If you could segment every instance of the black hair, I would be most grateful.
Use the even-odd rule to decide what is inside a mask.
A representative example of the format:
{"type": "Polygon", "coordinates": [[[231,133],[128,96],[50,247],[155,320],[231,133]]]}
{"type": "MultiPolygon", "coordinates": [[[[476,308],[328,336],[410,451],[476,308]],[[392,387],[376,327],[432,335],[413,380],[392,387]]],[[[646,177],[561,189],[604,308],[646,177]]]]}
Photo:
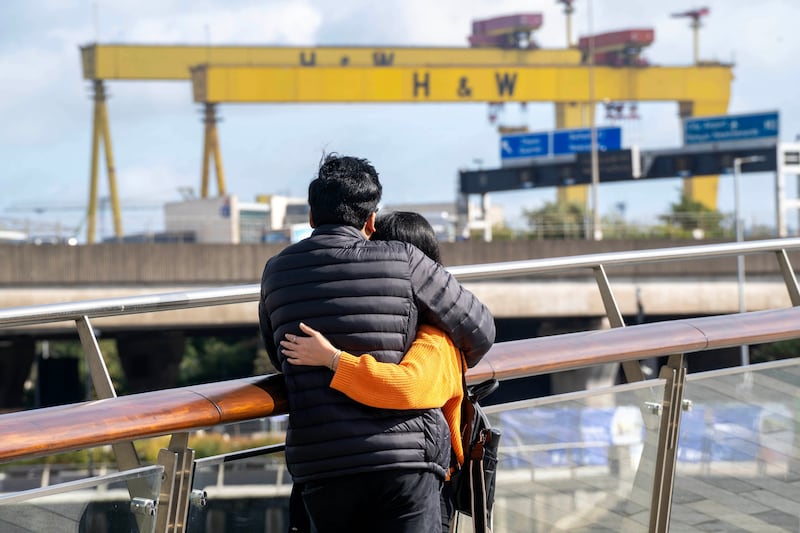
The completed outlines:
{"type": "Polygon", "coordinates": [[[355,227],[359,229],[363,228],[370,214],[376,211],[381,198],[382,189],[377,172],[368,160],[335,154],[328,154],[320,165],[317,176],[308,186],[308,199],[312,218],[315,226],[327,224],[341,224],[355,227]]]}
{"type": "Polygon", "coordinates": [[[426,255],[437,263],[441,263],[439,245],[434,231],[428,221],[421,215],[415,212],[395,211],[379,217],[376,223],[376,231],[371,235],[370,240],[396,240],[409,243],[417,247],[426,255]]]}

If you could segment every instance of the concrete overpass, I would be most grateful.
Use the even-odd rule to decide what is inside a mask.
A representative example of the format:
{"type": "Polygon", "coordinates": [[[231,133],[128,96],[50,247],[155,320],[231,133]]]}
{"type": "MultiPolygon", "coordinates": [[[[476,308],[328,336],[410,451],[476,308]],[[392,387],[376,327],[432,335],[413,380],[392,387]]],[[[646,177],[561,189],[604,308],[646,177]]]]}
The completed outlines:
{"type": "MultiPolygon", "coordinates": [[[[258,283],[265,261],[281,249],[279,245],[109,244],[80,247],[19,245],[0,246],[0,308],[4,308],[176,291],[209,286],[258,283]]],[[[667,262],[608,268],[607,273],[623,315],[637,315],[640,304],[648,316],[690,316],[738,312],[738,289],[735,257],[718,258],[667,262]]],[[[591,269],[565,271],[560,274],[464,283],[485,302],[498,318],[598,318],[606,315],[591,269]]],[[[611,241],[514,241],[442,243],[444,265],[450,266],[569,256],[618,251],[651,249],[701,244],[696,241],[615,240],[611,241]]],[[[109,330],[248,327],[256,324],[255,303],[107,318],[97,321],[97,326],[109,330]]],[[[746,256],[746,302],[748,311],[791,305],[777,262],[770,254],[746,256]]],[[[38,326],[38,334],[56,333],[61,330],[74,330],[71,323],[38,326]]],[[[0,337],[23,332],[16,330],[0,330],[0,337]]],[[[798,264],[800,254],[789,254],[793,264],[798,264]]]]}

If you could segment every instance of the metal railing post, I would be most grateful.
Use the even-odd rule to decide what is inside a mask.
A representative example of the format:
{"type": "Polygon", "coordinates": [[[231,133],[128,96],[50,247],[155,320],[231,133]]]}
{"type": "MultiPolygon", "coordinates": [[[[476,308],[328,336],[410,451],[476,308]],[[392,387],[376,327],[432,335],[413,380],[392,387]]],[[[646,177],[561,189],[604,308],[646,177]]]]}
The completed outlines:
{"type": "Polygon", "coordinates": [[[776,257],[779,263],[780,269],[788,290],[791,302],[793,306],[800,306],[800,288],[785,249],[782,249],[776,252],[776,257]]]}
{"type": "MultiPolygon", "coordinates": [[[[83,316],[75,322],[95,392],[99,399],[116,398],[117,395],[93,329],[87,316],[83,316]]],[[[147,481],[143,479],[131,479],[126,482],[127,488],[132,501],[132,508],[138,509],[135,515],[140,531],[146,531],[150,529],[149,525],[152,520],[152,515],[148,512],[141,511],[146,507],[134,505],[137,501],[148,499],[150,491],[147,481]]],[[[121,471],[137,468],[142,465],[132,441],[112,443],[112,447],[118,468],[121,471]]]]}
{"type": "MultiPolygon", "coordinates": [[[[116,392],[91,324],[86,315],[75,321],[95,392],[99,399],[117,398],[116,392]]],[[[141,465],[136,451],[132,441],[113,444],[113,448],[119,470],[135,469],[141,465]]]]}
{"type": "Polygon", "coordinates": [[[676,462],[677,458],[681,413],[683,409],[683,395],[686,377],[686,370],[683,354],[676,354],[669,357],[667,364],[661,370],[659,377],[666,381],[662,406],[657,455],[653,483],[653,490],[650,510],[649,533],[664,533],[668,531],[672,500],[676,462]]]}
{"type": "MultiPolygon", "coordinates": [[[[613,328],[625,326],[624,320],[615,297],[609,283],[604,267],[601,264],[593,268],[596,281],[601,294],[602,301],[611,327],[613,328]]],[[[633,382],[644,381],[644,375],[639,361],[624,361],[622,366],[627,382],[633,382]]]]}
{"type": "Polygon", "coordinates": [[[193,471],[195,452],[188,447],[189,433],[177,433],[172,435],[168,448],[160,450],[158,457],[158,463],[164,466],[164,478],[162,482],[157,517],[156,532],[161,533],[181,533],[185,531],[192,485],[193,471]]]}
{"type": "Polygon", "coordinates": [[[88,317],[84,315],[75,321],[79,336],[80,341],[83,349],[92,382],[95,392],[100,399],[107,398],[112,398],[117,396],[115,389],[97,341],[92,327],[88,317]]]}

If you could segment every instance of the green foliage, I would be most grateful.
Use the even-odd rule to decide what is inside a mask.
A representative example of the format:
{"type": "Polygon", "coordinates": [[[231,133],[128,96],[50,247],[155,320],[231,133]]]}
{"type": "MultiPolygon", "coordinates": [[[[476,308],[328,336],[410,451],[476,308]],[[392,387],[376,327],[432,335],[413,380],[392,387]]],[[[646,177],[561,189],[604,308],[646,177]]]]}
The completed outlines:
{"type": "MultiPolygon", "coordinates": [[[[283,442],[284,435],[258,434],[235,436],[225,433],[199,431],[190,435],[188,446],[195,451],[197,458],[206,457],[270,445],[283,442]]],[[[169,435],[154,438],[136,441],[135,446],[138,454],[143,463],[152,464],[156,462],[159,451],[168,447],[170,439],[169,435]]]]}
{"type": "Polygon", "coordinates": [[[792,340],[781,341],[752,347],[750,353],[750,359],[752,363],[767,362],[777,360],[794,358],[800,356],[800,339],[790,339],[792,340]]]}
{"type": "Polygon", "coordinates": [[[206,457],[270,445],[277,444],[284,441],[283,435],[267,435],[263,434],[248,436],[231,436],[226,433],[199,433],[194,435],[190,439],[189,446],[195,450],[197,457],[206,457]]]}
{"type": "Polygon", "coordinates": [[[570,203],[548,202],[543,207],[533,210],[523,209],[523,215],[527,220],[531,232],[529,237],[541,239],[580,239],[585,238],[586,231],[587,215],[585,207],[578,203],[570,203]]]}
{"type": "MultiPolygon", "coordinates": [[[[226,433],[206,432],[200,431],[189,436],[189,448],[195,450],[197,458],[206,457],[275,444],[283,442],[284,438],[283,434],[258,434],[238,436],[232,436],[226,433]]],[[[50,464],[82,466],[91,465],[115,465],[116,461],[112,446],[106,445],[99,447],[73,451],[42,457],[17,461],[6,464],[10,466],[17,465],[50,464]]],[[[153,438],[137,440],[133,443],[142,464],[156,464],[159,451],[168,447],[171,436],[162,436],[153,438]]]]}
{"type": "Polygon", "coordinates": [[[680,237],[691,237],[696,230],[700,230],[705,238],[723,237],[726,231],[723,225],[726,217],[716,209],[712,209],[698,201],[690,199],[685,193],[681,193],[679,202],[670,204],[671,212],[666,215],[662,215],[658,218],[669,227],[678,231],[680,237]]]}
{"type": "Polygon", "coordinates": [[[179,385],[187,385],[240,378],[253,375],[257,349],[257,340],[253,338],[243,339],[219,337],[194,337],[187,340],[185,353],[180,366],[179,385]]]}
{"type": "Polygon", "coordinates": [[[253,366],[253,375],[261,375],[279,373],[279,372],[273,365],[266,350],[262,347],[257,350],[256,357],[253,366]]]}
{"type": "Polygon", "coordinates": [[[627,223],[623,217],[618,214],[602,217],[601,224],[604,239],[634,239],[643,238],[663,237],[656,228],[627,223]]]}
{"type": "MultiPolygon", "coordinates": [[[[127,384],[119,357],[115,339],[99,339],[98,344],[113,385],[118,394],[122,395],[126,393],[127,384]]],[[[47,349],[48,357],[59,358],[65,357],[78,359],[78,370],[82,380],[86,380],[89,373],[82,345],[79,340],[53,340],[47,342],[47,349]]],[[[33,406],[33,389],[25,393],[31,398],[26,398],[26,405],[33,406]]],[[[41,341],[36,351],[41,354],[44,350],[44,345],[41,341]]],[[[88,399],[97,399],[92,388],[88,399]]]]}
{"type": "Polygon", "coordinates": [[[115,464],[115,459],[110,445],[87,449],[71,451],[58,454],[35,458],[16,461],[8,464],[13,465],[48,464],[73,465],[80,465],[80,466],[92,464],[96,465],[105,464],[115,464]]]}
{"type": "MultiPolygon", "coordinates": [[[[514,229],[502,224],[495,224],[492,228],[492,241],[506,241],[518,238],[517,232],[514,229]]],[[[470,240],[479,241],[483,240],[484,236],[483,230],[470,230],[470,240]]]]}
{"type": "MultiPolygon", "coordinates": [[[[733,225],[731,220],[716,209],[712,209],[681,192],[679,201],[670,205],[670,213],[658,216],[660,224],[648,225],[630,224],[619,214],[606,215],[602,219],[601,227],[605,239],[667,238],[672,239],[715,238],[729,236],[733,225]]],[[[591,223],[588,210],[581,203],[570,203],[548,202],[542,208],[531,210],[523,210],[523,215],[526,219],[530,230],[524,237],[535,239],[582,239],[586,237],[586,227],[591,223]]]]}
{"type": "Polygon", "coordinates": [[[492,227],[492,239],[496,241],[503,241],[512,240],[516,237],[516,233],[513,229],[509,227],[504,224],[497,224],[492,227]]]}

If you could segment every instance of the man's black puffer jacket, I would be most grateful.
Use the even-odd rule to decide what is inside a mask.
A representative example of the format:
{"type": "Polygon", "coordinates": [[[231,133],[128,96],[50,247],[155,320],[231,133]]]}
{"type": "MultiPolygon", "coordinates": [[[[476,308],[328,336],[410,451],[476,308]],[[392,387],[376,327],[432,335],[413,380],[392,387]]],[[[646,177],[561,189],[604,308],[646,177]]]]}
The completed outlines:
{"type": "Polygon", "coordinates": [[[378,409],[361,405],[329,387],[333,373],[327,368],[290,365],[276,347],[286,333],[302,335],[297,324],[301,321],[324,333],[335,346],[354,355],[370,353],[380,361],[398,363],[414,339],[419,321],[440,327],[464,353],[470,367],[477,363],[493,344],[495,333],[493,317],[486,307],[445,270],[413,246],[395,241],[373,242],[366,240],[359,230],[349,226],[327,225],[317,228],[309,238],[286,248],[267,262],[262,279],[259,314],[262,336],[273,364],[285,374],[289,399],[290,425],[286,445],[286,460],[295,481],[300,482],[380,469],[428,469],[443,476],[449,461],[449,432],[440,409],[407,411],[378,409]]]}

